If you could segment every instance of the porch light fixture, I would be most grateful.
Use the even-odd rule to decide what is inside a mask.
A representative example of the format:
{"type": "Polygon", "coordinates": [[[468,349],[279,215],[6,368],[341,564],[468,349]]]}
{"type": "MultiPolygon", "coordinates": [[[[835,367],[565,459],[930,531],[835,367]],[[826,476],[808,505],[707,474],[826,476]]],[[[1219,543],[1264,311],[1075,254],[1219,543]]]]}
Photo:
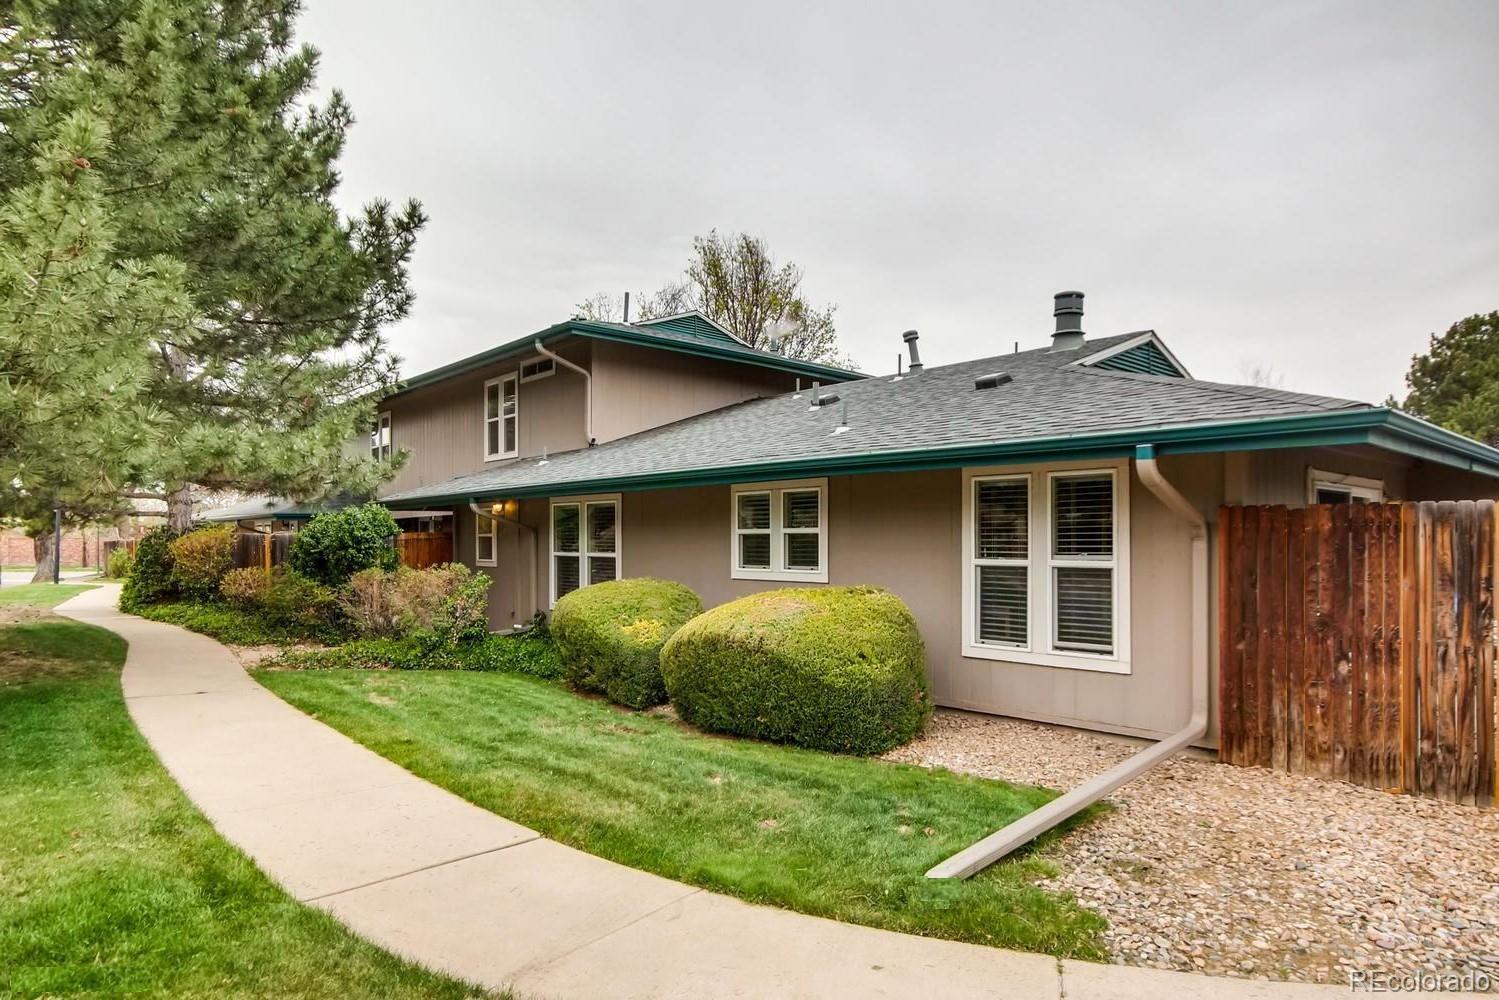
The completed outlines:
{"type": "Polygon", "coordinates": [[[508,518],[513,519],[518,511],[518,501],[512,499],[494,502],[491,508],[491,515],[497,518],[508,518]]]}

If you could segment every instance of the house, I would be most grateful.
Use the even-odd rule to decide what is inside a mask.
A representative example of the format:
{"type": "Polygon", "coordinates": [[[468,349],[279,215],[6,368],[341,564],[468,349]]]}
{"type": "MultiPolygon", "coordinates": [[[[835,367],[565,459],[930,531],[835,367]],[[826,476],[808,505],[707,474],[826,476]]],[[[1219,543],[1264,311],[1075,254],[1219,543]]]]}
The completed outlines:
{"type": "Polygon", "coordinates": [[[1335,398],[1196,380],[1159,335],[1148,331],[1092,338],[1082,333],[1082,293],[1056,295],[1051,341],[1023,351],[933,367],[921,365],[916,332],[907,332],[910,366],[898,375],[865,376],[751,349],[696,313],[635,325],[572,320],[410,380],[382,403],[372,450],[407,449],[410,460],[380,498],[393,509],[441,512],[452,526],[456,557],[492,577],[490,619],[498,630],[521,624],[576,587],[619,577],[656,576],[684,582],[710,606],[753,591],[791,585],[876,584],[898,593],[912,608],[925,638],[934,700],[942,705],[1149,737],[1171,734],[1190,710],[1195,608],[1208,616],[1217,573],[1194,569],[1194,512],[1212,522],[1220,504],[1304,504],[1493,496],[1499,477],[1499,451],[1387,408],[1335,398]]]}

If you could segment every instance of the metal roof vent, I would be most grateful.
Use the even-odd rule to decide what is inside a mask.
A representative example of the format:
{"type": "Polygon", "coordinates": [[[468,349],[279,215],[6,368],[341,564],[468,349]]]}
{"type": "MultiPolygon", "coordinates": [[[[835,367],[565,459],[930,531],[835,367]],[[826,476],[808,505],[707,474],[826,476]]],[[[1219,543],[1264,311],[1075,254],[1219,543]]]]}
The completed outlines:
{"type": "Polygon", "coordinates": [[[908,369],[908,373],[913,376],[919,374],[924,368],[919,356],[917,343],[919,332],[913,329],[903,333],[902,338],[907,345],[910,353],[910,363],[908,369]]]}
{"type": "Polygon", "coordinates": [[[974,384],[974,390],[984,390],[993,389],[1012,382],[1014,377],[1009,374],[1001,372],[983,376],[976,378],[974,384]]]}
{"type": "Polygon", "coordinates": [[[839,401],[840,397],[837,393],[832,394],[821,395],[813,399],[809,409],[814,410],[829,406],[839,401]]]}
{"type": "Polygon", "coordinates": [[[1054,313],[1056,324],[1051,350],[1056,351],[1074,350],[1084,346],[1085,336],[1081,326],[1084,293],[1077,291],[1062,291],[1054,296],[1054,313]]]}

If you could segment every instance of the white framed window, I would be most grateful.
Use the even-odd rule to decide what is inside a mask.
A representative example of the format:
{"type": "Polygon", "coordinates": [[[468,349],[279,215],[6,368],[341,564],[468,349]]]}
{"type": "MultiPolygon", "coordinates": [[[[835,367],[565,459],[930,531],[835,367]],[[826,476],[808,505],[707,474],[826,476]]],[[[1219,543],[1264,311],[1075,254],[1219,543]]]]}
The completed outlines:
{"type": "Polygon", "coordinates": [[[484,456],[486,461],[514,457],[518,454],[518,373],[511,373],[484,382],[483,414],[484,456]]]}
{"type": "Polygon", "coordinates": [[[559,598],[583,586],[621,578],[620,494],[601,495],[554,499],[551,504],[550,529],[551,570],[550,603],[554,605],[559,598]]]}
{"type": "Polygon", "coordinates": [[[963,475],[963,655],[968,657],[1129,674],[1128,462],[1102,464],[1066,463],[1022,468],[968,469],[963,475]]]}
{"type": "Polygon", "coordinates": [[[1383,480],[1323,471],[1308,467],[1308,504],[1335,503],[1379,503],[1386,499],[1383,480]]]}
{"type": "Polygon", "coordinates": [[[544,358],[539,360],[528,362],[521,365],[519,371],[519,382],[529,382],[549,377],[555,373],[555,361],[550,358],[544,358]]]}
{"type": "Polygon", "coordinates": [[[475,513],[475,565],[492,567],[497,565],[497,522],[493,517],[475,513]]]}
{"type": "Polygon", "coordinates": [[[376,423],[371,433],[371,457],[378,461],[390,459],[392,452],[392,419],[389,411],[378,413],[376,423]]]}
{"type": "Polygon", "coordinates": [[[806,480],[737,485],[731,488],[731,578],[738,579],[826,583],[828,578],[827,513],[827,479],[806,480]]]}

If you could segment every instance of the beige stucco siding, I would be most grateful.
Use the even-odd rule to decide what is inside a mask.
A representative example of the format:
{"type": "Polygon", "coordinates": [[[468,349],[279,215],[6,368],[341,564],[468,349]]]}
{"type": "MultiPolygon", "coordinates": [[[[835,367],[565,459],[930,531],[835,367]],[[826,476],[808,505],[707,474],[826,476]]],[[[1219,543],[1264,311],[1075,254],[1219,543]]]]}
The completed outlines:
{"type": "MultiPolygon", "coordinates": [[[[1127,674],[967,657],[962,652],[963,470],[834,477],[828,480],[828,560],[830,585],[875,584],[899,594],[912,609],[925,639],[932,690],[938,704],[1111,731],[1160,736],[1179,728],[1189,711],[1191,579],[1189,529],[1145,488],[1129,463],[1129,670],[1127,674]]],[[[788,584],[730,578],[730,486],[624,493],[621,514],[622,574],[629,577],[654,576],[677,580],[693,588],[710,607],[749,593],[788,584]]],[[[1258,480],[1251,495],[1303,505],[1307,467],[1353,475],[1383,474],[1391,494],[1427,498],[1435,487],[1462,486],[1474,492],[1485,485],[1478,477],[1440,473],[1430,467],[1363,449],[1321,449],[1279,454],[1270,463],[1250,452],[1258,480]]],[[[537,604],[545,606],[548,591],[548,501],[534,500],[521,503],[520,518],[537,529],[539,544],[511,525],[500,530],[500,567],[486,571],[494,578],[490,621],[501,630],[531,617],[530,574],[534,564],[537,604]]],[[[1242,488],[1242,455],[1205,454],[1162,458],[1162,471],[1213,523],[1224,499],[1242,488]]],[[[458,556],[473,564],[472,515],[466,508],[459,511],[458,556]]],[[[1216,621],[1212,621],[1210,700],[1215,715],[1208,742],[1216,732],[1216,621]]],[[[1216,616],[1216,532],[1211,535],[1210,613],[1216,616]]]]}

